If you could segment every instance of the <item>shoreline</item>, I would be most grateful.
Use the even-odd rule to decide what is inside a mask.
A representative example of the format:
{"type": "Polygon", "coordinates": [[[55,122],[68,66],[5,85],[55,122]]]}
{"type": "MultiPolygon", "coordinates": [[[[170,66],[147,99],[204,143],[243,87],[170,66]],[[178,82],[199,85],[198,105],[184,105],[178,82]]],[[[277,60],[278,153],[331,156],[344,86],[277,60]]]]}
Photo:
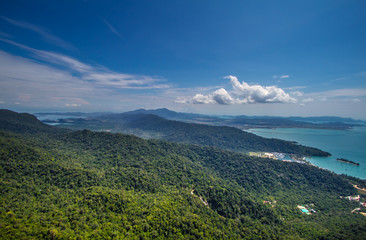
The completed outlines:
{"type": "Polygon", "coordinates": [[[262,128],[251,129],[245,131],[267,138],[275,138],[290,141],[295,141],[302,145],[316,147],[324,151],[331,153],[331,157],[306,156],[307,161],[318,167],[338,174],[342,174],[358,178],[366,181],[366,176],[365,159],[361,157],[366,155],[365,150],[362,144],[366,139],[366,130],[365,125],[361,127],[356,127],[352,129],[344,131],[320,129],[296,128],[280,128],[276,129],[262,128]],[[351,159],[355,162],[360,163],[357,165],[339,161],[336,161],[337,156],[341,156],[346,159],[351,159]]]}

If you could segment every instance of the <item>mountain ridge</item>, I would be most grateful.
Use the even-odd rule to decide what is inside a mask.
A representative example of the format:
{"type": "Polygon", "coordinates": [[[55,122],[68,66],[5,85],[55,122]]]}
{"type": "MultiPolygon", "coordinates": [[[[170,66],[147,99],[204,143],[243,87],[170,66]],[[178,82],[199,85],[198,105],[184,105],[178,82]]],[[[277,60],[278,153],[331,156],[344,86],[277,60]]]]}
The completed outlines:
{"type": "MultiPolygon", "coordinates": [[[[325,129],[344,130],[359,126],[366,126],[366,121],[356,120],[350,118],[334,117],[330,116],[310,117],[293,117],[259,116],[248,116],[244,115],[230,116],[220,116],[178,112],[173,111],[166,108],[160,108],[158,109],[152,109],[148,110],[144,109],[139,109],[131,111],[120,113],[75,113],[75,117],[93,118],[97,118],[101,116],[110,116],[114,115],[116,116],[120,115],[124,116],[128,115],[145,114],[152,114],[171,120],[175,120],[187,122],[221,126],[233,126],[241,129],[258,128],[286,128],[291,127],[302,128],[325,129]]],[[[67,116],[73,113],[54,113],[60,116],[67,116]]],[[[45,113],[39,113],[39,116],[45,116],[45,113]]],[[[54,122],[53,120],[48,122],[54,122]]]]}

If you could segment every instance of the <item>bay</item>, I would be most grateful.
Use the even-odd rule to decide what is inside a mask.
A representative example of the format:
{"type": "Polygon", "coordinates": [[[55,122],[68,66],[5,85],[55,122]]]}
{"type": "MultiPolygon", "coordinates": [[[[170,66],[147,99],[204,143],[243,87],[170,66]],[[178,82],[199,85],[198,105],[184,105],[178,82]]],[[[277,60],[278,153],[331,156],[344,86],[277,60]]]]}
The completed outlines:
{"type": "Polygon", "coordinates": [[[315,129],[293,128],[287,128],[267,129],[259,128],[246,130],[247,131],[266,138],[276,138],[291,141],[295,141],[302,145],[315,147],[333,154],[329,157],[315,157],[307,158],[308,161],[317,166],[334,172],[340,174],[344,174],[364,179],[366,179],[366,127],[356,127],[350,130],[337,130],[315,129]],[[347,163],[342,162],[335,160],[338,158],[344,158],[360,164],[361,165],[357,166],[347,163]]]}

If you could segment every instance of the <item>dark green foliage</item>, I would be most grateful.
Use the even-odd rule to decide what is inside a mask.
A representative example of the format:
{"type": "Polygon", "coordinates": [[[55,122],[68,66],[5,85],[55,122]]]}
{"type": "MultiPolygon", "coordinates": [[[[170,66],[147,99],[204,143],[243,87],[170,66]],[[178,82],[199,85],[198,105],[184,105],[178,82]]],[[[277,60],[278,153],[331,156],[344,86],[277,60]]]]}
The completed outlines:
{"type": "MultiPolygon", "coordinates": [[[[366,231],[365,216],[350,212],[360,204],[338,197],[357,193],[346,177],[337,175],[311,166],[252,157],[215,148],[153,140],[144,140],[133,136],[89,131],[62,132],[44,131],[42,125],[33,125],[36,134],[20,134],[18,130],[0,131],[0,239],[193,239],[362,239],[366,231]],[[317,213],[309,216],[301,214],[296,206],[313,203],[317,213]],[[263,204],[263,200],[276,201],[275,205],[263,204]]],[[[351,177],[351,182],[361,185],[365,182],[351,177]]]]}
{"type": "MultiPolygon", "coordinates": [[[[239,152],[257,151],[280,152],[311,156],[329,156],[330,154],[315,148],[307,147],[295,144],[291,142],[277,139],[267,139],[241,130],[233,127],[219,126],[212,126],[200,124],[195,124],[169,120],[164,119],[154,115],[120,115],[120,120],[127,121],[123,126],[129,129],[137,129],[160,134],[162,139],[170,141],[188,143],[222,148],[239,152]]],[[[119,119],[113,119],[113,121],[117,121],[119,119]]]]}

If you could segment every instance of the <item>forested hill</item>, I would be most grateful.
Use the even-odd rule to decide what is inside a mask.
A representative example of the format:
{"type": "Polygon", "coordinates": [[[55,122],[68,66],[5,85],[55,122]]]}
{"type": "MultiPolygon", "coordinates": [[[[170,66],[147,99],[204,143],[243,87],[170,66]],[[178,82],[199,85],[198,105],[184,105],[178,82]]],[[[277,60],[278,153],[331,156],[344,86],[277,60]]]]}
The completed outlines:
{"type": "Polygon", "coordinates": [[[0,119],[6,123],[0,132],[0,239],[362,239],[366,232],[365,216],[350,212],[360,204],[340,197],[357,194],[357,190],[350,183],[365,186],[365,181],[338,175],[308,165],[256,158],[215,148],[153,140],[145,140],[129,135],[94,132],[88,130],[72,131],[55,130],[49,125],[50,133],[45,132],[45,127],[32,117],[1,111],[0,119]],[[316,211],[310,215],[305,215],[298,209],[297,205],[308,205],[316,211]],[[13,120],[3,116],[10,113],[13,120]],[[33,134],[29,134],[28,128],[33,129],[33,134]],[[30,120],[26,125],[21,120],[30,120]]]}
{"type": "MultiPolygon", "coordinates": [[[[87,129],[99,131],[107,131],[131,134],[148,139],[152,138],[175,142],[195,144],[206,146],[212,146],[242,153],[253,151],[281,152],[309,156],[328,156],[331,154],[312,147],[302,146],[292,142],[276,139],[267,139],[241,130],[237,128],[224,126],[214,126],[202,124],[189,123],[173,120],[168,120],[152,114],[145,114],[145,110],[136,110],[136,111],[118,114],[107,114],[89,118],[63,119],[55,121],[65,127],[75,129],[87,129]]],[[[157,113],[171,116],[175,113],[164,109],[157,111],[157,113]]]]}
{"type": "Polygon", "coordinates": [[[0,130],[6,130],[18,133],[25,133],[29,134],[40,133],[50,133],[69,132],[65,129],[55,128],[43,123],[34,116],[30,114],[26,113],[18,113],[8,110],[4,109],[0,109],[0,130]]]}
{"type": "Polygon", "coordinates": [[[302,146],[291,142],[277,139],[268,139],[241,130],[233,127],[221,126],[212,126],[201,124],[187,123],[173,120],[169,120],[150,114],[132,114],[118,114],[98,117],[104,121],[116,124],[120,123],[121,128],[135,134],[141,134],[141,130],[146,136],[146,132],[153,136],[157,136],[161,139],[176,142],[187,143],[218,147],[239,152],[258,151],[277,152],[290,153],[311,156],[329,156],[330,154],[315,148],[302,146]]]}

